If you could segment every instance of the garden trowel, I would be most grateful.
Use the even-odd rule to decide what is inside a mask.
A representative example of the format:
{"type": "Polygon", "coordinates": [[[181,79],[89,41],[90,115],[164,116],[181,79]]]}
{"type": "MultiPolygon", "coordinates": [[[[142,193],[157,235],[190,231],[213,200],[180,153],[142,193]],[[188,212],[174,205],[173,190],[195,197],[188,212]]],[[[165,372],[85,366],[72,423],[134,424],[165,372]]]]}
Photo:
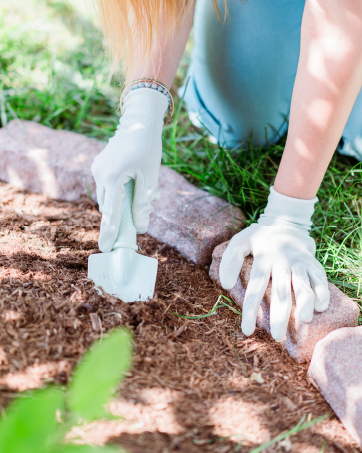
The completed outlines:
{"type": "Polygon", "coordinates": [[[157,274],[158,262],[156,259],[144,256],[137,253],[138,248],[136,240],[137,234],[133,219],[132,210],[132,206],[134,191],[134,181],[132,180],[125,184],[126,192],[122,206],[121,219],[118,236],[111,252],[90,255],[88,261],[88,277],[93,280],[98,287],[102,287],[105,292],[120,298],[123,302],[145,301],[153,297],[157,274]]]}

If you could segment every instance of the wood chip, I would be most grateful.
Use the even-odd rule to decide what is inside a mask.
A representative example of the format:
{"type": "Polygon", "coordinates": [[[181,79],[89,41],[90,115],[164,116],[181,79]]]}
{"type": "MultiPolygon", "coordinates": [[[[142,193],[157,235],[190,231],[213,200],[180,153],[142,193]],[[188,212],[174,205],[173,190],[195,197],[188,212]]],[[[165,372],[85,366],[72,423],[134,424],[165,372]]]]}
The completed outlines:
{"type": "Polygon", "coordinates": [[[182,334],[186,329],[187,327],[191,322],[191,320],[188,320],[174,332],[173,337],[176,338],[182,334]]]}
{"type": "Polygon", "coordinates": [[[92,325],[92,329],[97,332],[101,331],[101,321],[99,317],[96,313],[90,313],[90,317],[92,325]]]}
{"type": "Polygon", "coordinates": [[[290,398],[286,397],[283,397],[283,401],[288,410],[293,411],[295,411],[297,409],[297,405],[292,402],[290,398]]]}

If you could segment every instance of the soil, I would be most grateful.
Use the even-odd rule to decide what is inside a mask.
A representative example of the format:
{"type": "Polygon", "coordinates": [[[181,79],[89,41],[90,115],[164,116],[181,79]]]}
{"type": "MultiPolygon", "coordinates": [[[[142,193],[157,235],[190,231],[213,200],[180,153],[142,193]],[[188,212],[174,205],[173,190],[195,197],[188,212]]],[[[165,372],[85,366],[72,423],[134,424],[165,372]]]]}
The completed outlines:
{"type": "Polygon", "coordinates": [[[147,303],[126,303],[105,294],[99,295],[87,275],[87,259],[90,254],[99,252],[97,245],[100,217],[96,204],[87,199],[74,203],[56,201],[0,183],[0,279],[1,310],[0,323],[0,403],[3,409],[19,391],[39,387],[51,382],[66,384],[77,361],[94,340],[106,335],[108,330],[121,325],[128,326],[134,334],[135,352],[132,370],[121,385],[119,398],[110,404],[110,411],[123,416],[125,420],[101,421],[74,429],[71,436],[79,441],[100,444],[110,442],[124,446],[128,451],[136,453],[249,452],[257,446],[294,427],[304,415],[314,418],[326,414],[329,418],[281,443],[268,448],[267,452],[322,452],[340,453],[361,451],[353,441],[306,375],[308,364],[297,364],[260,329],[247,339],[240,331],[240,317],[225,307],[218,310],[216,315],[195,321],[176,317],[173,312],[188,316],[207,314],[223,291],[212,282],[208,275],[208,268],[194,265],[179,255],[176,251],[146,235],[139,236],[140,252],[159,259],[158,277],[154,299],[147,303]]]}

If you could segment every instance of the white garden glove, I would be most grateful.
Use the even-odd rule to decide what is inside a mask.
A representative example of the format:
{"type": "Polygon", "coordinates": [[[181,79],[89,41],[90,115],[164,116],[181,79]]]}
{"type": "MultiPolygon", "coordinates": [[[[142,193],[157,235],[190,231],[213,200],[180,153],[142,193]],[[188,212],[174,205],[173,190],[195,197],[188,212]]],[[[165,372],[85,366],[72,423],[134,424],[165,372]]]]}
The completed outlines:
{"type": "Polygon", "coordinates": [[[124,184],[131,179],[135,179],[135,188],[133,204],[133,217],[138,233],[146,233],[149,221],[149,216],[152,210],[151,202],[159,198],[159,192],[157,191],[158,177],[162,153],[162,137],[163,119],[168,105],[168,101],[165,95],[155,90],[148,88],[140,88],[127,94],[123,105],[124,113],[115,134],[109,141],[105,149],[95,158],[91,169],[97,185],[97,198],[102,217],[99,239],[99,247],[102,252],[110,252],[117,237],[120,223],[122,204],[125,194],[124,184]]]}
{"type": "Polygon", "coordinates": [[[242,331],[247,335],[251,335],[255,329],[257,314],[271,275],[272,281],[270,312],[271,334],[275,340],[282,341],[286,334],[292,306],[291,283],[296,297],[296,314],[301,322],[311,322],[314,310],[321,312],[327,309],[329,304],[329,293],[325,271],[315,257],[316,246],[314,240],[310,237],[308,232],[312,224],[311,220],[314,210],[314,205],[319,199],[307,200],[295,199],[280,194],[271,186],[267,207],[264,214],[260,216],[257,224],[253,224],[234,236],[223,255],[220,267],[220,279],[222,286],[226,289],[233,288],[239,275],[244,259],[248,255],[252,253],[254,260],[243,304],[242,323],[242,331]]]}

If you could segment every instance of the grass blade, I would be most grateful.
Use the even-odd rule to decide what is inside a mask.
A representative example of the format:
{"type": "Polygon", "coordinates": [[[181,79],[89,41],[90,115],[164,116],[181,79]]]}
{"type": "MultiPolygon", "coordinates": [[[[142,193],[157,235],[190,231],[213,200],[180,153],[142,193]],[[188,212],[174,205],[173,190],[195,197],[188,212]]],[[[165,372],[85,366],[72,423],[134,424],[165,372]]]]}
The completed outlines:
{"type": "Polygon", "coordinates": [[[289,436],[291,436],[312,426],[313,426],[329,417],[329,415],[324,415],[313,420],[303,423],[305,419],[305,414],[303,416],[296,426],[288,431],[281,434],[270,441],[261,445],[250,452],[251,453],[260,453],[276,443],[284,439],[289,436]]]}

